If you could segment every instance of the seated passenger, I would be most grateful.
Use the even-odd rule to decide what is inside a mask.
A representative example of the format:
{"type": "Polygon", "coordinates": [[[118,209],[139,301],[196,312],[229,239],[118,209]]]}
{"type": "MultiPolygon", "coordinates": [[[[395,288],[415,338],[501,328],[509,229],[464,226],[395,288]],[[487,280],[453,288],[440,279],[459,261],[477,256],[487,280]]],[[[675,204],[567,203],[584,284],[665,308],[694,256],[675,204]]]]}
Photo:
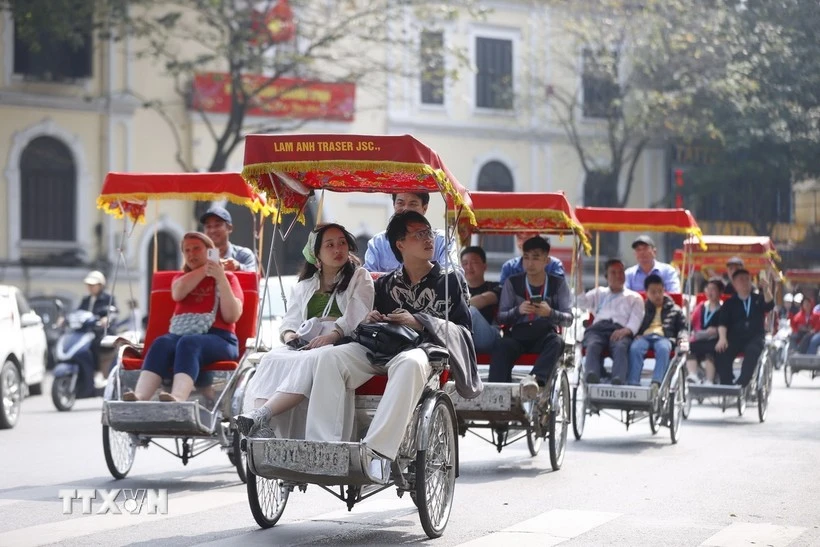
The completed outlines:
{"type": "MultiPolygon", "coordinates": [[[[524,273],[523,256],[519,256],[508,260],[502,265],[499,282],[502,287],[510,275],[524,273]]],[[[564,272],[563,263],[558,259],[551,256],[545,268],[547,274],[557,276],[564,276],[564,272]]],[[[532,232],[526,232],[522,233],[516,233],[516,244],[519,251],[522,251],[524,242],[534,237],[540,237],[538,233],[532,232]]],[[[550,240],[544,238],[548,245],[550,240]]]]}
{"type": "MultiPolygon", "coordinates": [[[[462,396],[473,397],[481,390],[470,331],[471,323],[463,275],[459,271],[445,272],[440,265],[432,261],[434,254],[434,233],[425,217],[416,211],[405,211],[392,217],[385,233],[396,258],[403,266],[379,278],[375,284],[375,308],[366,318],[366,322],[391,321],[410,327],[449,350],[451,374],[455,375],[457,388],[462,396]],[[449,323],[443,320],[448,313],[449,323]]],[[[333,347],[317,364],[308,405],[306,439],[317,441],[348,441],[352,436],[352,405],[349,398],[356,389],[378,374],[387,374],[388,380],[383,396],[363,441],[368,448],[368,469],[373,480],[384,481],[388,479],[390,462],[396,458],[407,427],[432,371],[425,350],[421,348],[407,350],[395,356],[384,365],[372,364],[368,358],[368,349],[355,342],[333,347]]]]}
{"type": "Polygon", "coordinates": [[[714,363],[715,347],[718,337],[718,330],[719,314],[722,303],[721,296],[724,290],[722,278],[715,277],[709,279],[704,290],[707,299],[696,306],[692,313],[691,319],[690,351],[687,362],[688,381],[697,382],[699,373],[698,368],[700,363],[704,364],[705,373],[703,384],[713,384],[715,377],[715,367],[714,363]]]}
{"type": "Polygon", "coordinates": [[[173,378],[171,393],[160,392],[159,401],[187,401],[202,366],[219,361],[234,361],[238,359],[238,342],[235,332],[235,325],[242,313],[244,296],[238,280],[232,272],[226,272],[224,266],[219,262],[208,260],[207,251],[215,248],[213,241],[201,232],[189,232],[184,235],[181,244],[185,264],[182,272],[173,279],[171,290],[172,297],[176,304],[168,333],[155,339],[145,356],[135,390],[124,393],[122,399],[126,401],[141,401],[150,400],[164,378],[173,378]]]}
{"type": "Polygon", "coordinates": [[[719,320],[719,339],[716,345],[716,365],[721,384],[733,384],[733,361],[742,352],[744,356],[740,376],[736,383],[745,387],[750,381],[765,342],[764,315],[775,308],[771,289],[765,275],[760,276],[760,285],[763,290],[763,296],[758,292],[753,293],[750,273],[744,269],[740,269],[735,272],[732,280],[736,293],[723,304],[719,320]]]}
{"type": "Polygon", "coordinates": [[[814,303],[811,299],[804,296],[801,305],[800,312],[793,316],[790,322],[792,330],[791,339],[791,343],[798,353],[804,354],[810,353],[808,350],[811,340],[816,332],[820,330],[820,314],[813,313],[814,303]]]}
{"type": "Polygon", "coordinates": [[[200,218],[200,222],[203,226],[204,231],[213,241],[220,253],[221,261],[226,271],[241,271],[258,272],[257,257],[251,249],[233,244],[228,240],[233,230],[232,217],[225,207],[211,206],[200,218]]]}
{"type": "MultiPolygon", "coordinates": [[[[385,231],[381,231],[369,240],[365,255],[364,268],[371,272],[392,272],[401,266],[393,253],[385,231]]],[[[399,193],[392,195],[394,213],[397,214],[408,210],[417,212],[422,215],[426,214],[430,198],[429,193],[399,193]]],[[[434,251],[433,260],[439,263],[441,267],[445,266],[446,256],[450,253],[450,264],[456,266],[455,249],[452,245],[449,249],[443,230],[434,230],[434,251]]]]}
{"type": "Polygon", "coordinates": [[[563,276],[548,275],[544,269],[549,262],[549,245],[545,239],[536,236],[523,243],[523,261],[525,273],[510,275],[503,288],[499,308],[499,322],[504,325],[504,336],[496,341],[492,354],[489,376],[490,382],[512,382],[511,373],[514,363],[522,353],[539,353],[530,374],[521,381],[521,394],[523,399],[531,400],[537,396],[538,388],[546,385],[565,345],[557,330],[557,326],[566,327],[572,324],[571,297],[569,289],[563,276]]]}
{"type": "Polygon", "coordinates": [[[469,302],[475,348],[477,352],[487,352],[492,351],[493,345],[499,337],[499,328],[494,324],[501,290],[500,283],[485,280],[484,276],[487,268],[485,251],[481,247],[471,246],[461,250],[461,264],[468,285],[470,296],[469,302]]]}
{"type": "Polygon", "coordinates": [[[678,272],[673,266],[656,260],[656,248],[652,239],[646,235],[641,235],[633,241],[632,246],[635,253],[637,264],[627,269],[625,273],[626,277],[626,288],[635,291],[644,291],[644,283],[647,276],[654,274],[660,276],[664,283],[664,289],[669,293],[681,293],[681,286],[678,272]]]}
{"type": "Polygon", "coordinates": [[[253,410],[237,417],[236,426],[243,435],[252,436],[275,417],[273,434],[287,438],[304,438],[304,421],[307,411],[306,400],[311,390],[316,363],[343,338],[349,336],[372,309],[374,294],[372,278],[353,253],[357,249],[354,237],[339,224],[326,224],[312,231],[302,252],[306,261],[288,300],[288,309],[280,327],[280,338],[287,346],[270,351],[263,357],[247,387],[245,397],[245,408],[253,410]],[[302,323],[312,318],[320,318],[325,328],[309,340],[301,340],[297,331],[302,323]],[[301,346],[303,351],[294,351],[301,346]]]}
{"type": "Polygon", "coordinates": [[[591,384],[599,384],[603,371],[603,354],[607,349],[612,353],[613,366],[611,384],[618,385],[625,383],[628,367],[629,347],[633,337],[638,331],[644,316],[644,304],[640,294],[624,287],[625,276],[623,262],[618,259],[609,259],[604,266],[608,287],[599,287],[579,296],[577,300],[577,305],[594,313],[594,321],[584,332],[583,345],[586,350],[584,366],[587,382],[591,384]]]}
{"type": "Polygon", "coordinates": [[[629,370],[627,380],[628,385],[640,385],[640,378],[643,367],[643,360],[648,350],[653,348],[655,355],[655,364],[651,384],[656,387],[661,384],[669,366],[670,353],[674,347],[679,346],[681,351],[688,351],[688,336],[683,312],[668,295],[664,293],[663,281],[659,275],[651,274],[645,280],[646,299],[644,316],[637,335],[632,342],[629,351],[629,370]]]}

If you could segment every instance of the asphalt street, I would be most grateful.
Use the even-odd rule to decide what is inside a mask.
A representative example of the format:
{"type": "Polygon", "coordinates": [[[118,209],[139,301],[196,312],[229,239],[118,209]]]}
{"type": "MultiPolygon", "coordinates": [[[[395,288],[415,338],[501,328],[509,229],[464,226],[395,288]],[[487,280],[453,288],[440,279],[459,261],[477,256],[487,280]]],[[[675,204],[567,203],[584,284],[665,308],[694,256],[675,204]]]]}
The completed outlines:
{"type": "MultiPolygon", "coordinates": [[[[156,446],[137,450],[135,465],[126,479],[114,482],[106,469],[101,442],[100,399],[79,401],[72,412],[57,413],[47,395],[26,399],[18,427],[0,433],[0,546],[48,545],[117,546],[159,542],[163,545],[389,545],[427,543],[439,546],[532,545],[724,546],[747,545],[799,546],[820,545],[820,381],[801,374],[788,390],[778,370],[767,421],[759,424],[755,407],[750,406],[742,417],[713,405],[694,406],[677,445],[671,444],[667,428],[652,436],[646,421],[629,428],[606,416],[588,418],[582,441],[570,438],[563,469],[551,472],[546,446],[537,457],[530,457],[524,440],[499,452],[469,433],[461,441],[461,465],[450,522],[442,539],[427,540],[410,497],[398,498],[392,488],[347,511],[343,503],[317,487],[292,494],[280,523],[270,530],[259,530],[251,515],[245,491],[225,453],[216,448],[185,465],[156,446]],[[74,503],[72,514],[64,514],[60,489],[169,489],[168,514],[82,514],[80,502],[74,503]]],[[[98,511],[101,501],[96,499],[91,508],[98,511]]]]}

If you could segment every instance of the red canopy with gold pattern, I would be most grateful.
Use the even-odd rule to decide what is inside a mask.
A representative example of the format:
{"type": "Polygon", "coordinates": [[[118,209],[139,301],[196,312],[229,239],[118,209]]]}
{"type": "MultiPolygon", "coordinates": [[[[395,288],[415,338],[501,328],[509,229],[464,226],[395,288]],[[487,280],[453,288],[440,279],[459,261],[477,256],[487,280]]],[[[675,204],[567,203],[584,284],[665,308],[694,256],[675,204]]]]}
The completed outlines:
{"type": "Polygon", "coordinates": [[[753,275],[757,275],[762,271],[770,268],[777,272],[776,262],[781,260],[770,237],[762,236],[722,236],[706,235],[701,240],[707,245],[707,249],[703,250],[694,239],[689,239],[684,242],[684,249],[676,249],[673,260],[673,264],[682,264],[684,253],[691,253],[691,260],[696,269],[712,274],[720,274],[725,270],[727,262],[730,258],[738,257],[743,260],[745,268],[753,275]]]}
{"type": "Polygon", "coordinates": [[[534,232],[545,234],[577,234],[587,254],[591,249],[590,241],[563,193],[509,193],[482,191],[469,192],[476,223],[473,227],[462,222],[459,228],[460,235],[464,244],[472,233],[497,233],[534,232]]]}
{"type": "Polygon", "coordinates": [[[685,209],[635,209],[588,207],[577,207],[575,211],[577,218],[587,231],[622,232],[668,232],[688,235],[698,240],[701,248],[705,249],[701,231],[691,212],[685,209]]]}
{"type": "Polygon", "coordinates": [[[467,192],[447,169],[436,152],[409,135],[395,136],[301,134],[279,135],[249,135],[245,141],[245,158],[242,176],[256,188],[270,196],[277,196],[278,205],[283,213],[301,211],[311,191],[321,189],[344,192],[438,192],[451,197],[454,205],[461,208],[472,223],[472,213],[467,192]]]}
{"type": "Polygon", "coordinates": [[[187,200],[210,201],[225,199],[231,202],[248,207],[253,211],[269,215],[273,209],[266,201],[264,197],[258,193],[237,173],[112,173],[106,175],[101,192],[97,199],[97,207],[121,219],[125,214],[135,221],[144,222],[145,208],[149,200],[187,200]]]}
{"type": "Polygon", "coordinates": [[[791,283],[816,284],[820,284],[820,270],[814,269],[815,270],[801,269],[790,269],[785,272],[786,279],[791,283]]]}

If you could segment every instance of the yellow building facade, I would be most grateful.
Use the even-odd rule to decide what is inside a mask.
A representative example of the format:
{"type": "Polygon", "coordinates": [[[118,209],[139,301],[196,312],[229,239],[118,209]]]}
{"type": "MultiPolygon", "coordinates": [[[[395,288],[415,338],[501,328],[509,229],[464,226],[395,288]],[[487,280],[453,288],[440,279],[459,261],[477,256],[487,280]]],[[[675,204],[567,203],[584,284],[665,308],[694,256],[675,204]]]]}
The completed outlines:
{"type": "MultiPolygon", "coordinates": [[[[0,18],[0,158],[4,159],[0,199],[5,205],[5,222],[0,222],[1,283],[20,286],[28,295],[53,294],[79,299],[85,291],[81,281],[89,269],[101,269],[110,277],[117,275],[116,297],[121,303],[133,299],[144,311],[153,259],[154,232],[159,232],[157,253],[164,268],[179,264],[178,243],[182,233],[198,227],[191,202],[150,203],[145,222],[123,238],[123,222],[108,217],[96,208],[95,200],[107,172],[178,172],[177,152],[195,169],[206,169],[214,152],[209,129],[175,92],[173,82],[152,62],[134,57],[142,45],[134,39],[94,42],[86,72],[66,83],[45,82],[15,56],[14,22],[7,16],[0,18]],[[156,111],[142,106],[149,100],[163,102],[168,117],[175,122],[176,133],[156,111]]],[[[411,134],[438,152],[460,183],[471,189],[511,191],[564,191],[572,204],[582,205],[584,173],[563,130],[542,103],[545,85],[580,89],[579,76],[556,59],[557,51],[569,58],[581,56],[570,44],[561,45],[557,14],[529,2],[485,2],[491,12],[478,20],[464,17],[425,30],[418,40],[441,43],[444,53],[438,61],[459,74],[438,80],[409,75],[420,62],[420,48],[389,49],[369,53],[394,63],[396,71],[356,90],[356,112],[353,121],[311,121],[300,125],[298,133],[411,134]]],[[[342,223],[363,241],[384,228],[392,211],[388,195],[338,194],[324,197],[321,218],[342,223]]],[[[668,176],[662,148],[647,148],[638,166],[629,206],[644,207],[664,197],[668,176]]],[[[496,260],[515,253],[510,238],[488,244],[496,260]]],[[[443,226],[442,200],[433,197],[428,215],[436,226],[443,226]]],[[[590,140],[601,139],[600,120],[582,120],[583,130],[590,140]]],[[[228,161],[228,170],[241,170],[243,152],[240,146],[228,161]]],[[[225,117],[216,113],[208,117],[212,125],[224,124],[225,117]]]]}

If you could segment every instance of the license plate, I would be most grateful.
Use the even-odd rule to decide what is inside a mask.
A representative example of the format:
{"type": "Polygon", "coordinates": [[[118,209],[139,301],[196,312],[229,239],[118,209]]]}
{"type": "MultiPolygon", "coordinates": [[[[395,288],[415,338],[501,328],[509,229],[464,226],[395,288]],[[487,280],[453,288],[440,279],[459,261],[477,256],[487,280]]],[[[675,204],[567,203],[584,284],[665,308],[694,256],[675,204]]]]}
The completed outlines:
{"type": "Polygon", "coordinates": [[[607,400],[633,402],[649,402],[651,395],[650,388],[634,387],[608,386],[590,386],[590,398],[597,400],[607,400]]]}
{"type": "Polygon", "coordinates": [[[472,399],[465,399],[461,397],[456,393],[452,394],[452,399],[457,412],[460,411],[469,411],[482,410],[509,411],[512,405],[511,398],[511,384],[494,385],[485,383],[483,392],[477,397],[472,399]]]}
{"type": "Polygon", "coordinates": [[[290,442],[273,440],[266,443],[264,454],[264,461],[267,465],[310,474],[317,474],[335,476],[345,476],[349,474],[349,449],[347,445],[301,441],[290,442]]]}

